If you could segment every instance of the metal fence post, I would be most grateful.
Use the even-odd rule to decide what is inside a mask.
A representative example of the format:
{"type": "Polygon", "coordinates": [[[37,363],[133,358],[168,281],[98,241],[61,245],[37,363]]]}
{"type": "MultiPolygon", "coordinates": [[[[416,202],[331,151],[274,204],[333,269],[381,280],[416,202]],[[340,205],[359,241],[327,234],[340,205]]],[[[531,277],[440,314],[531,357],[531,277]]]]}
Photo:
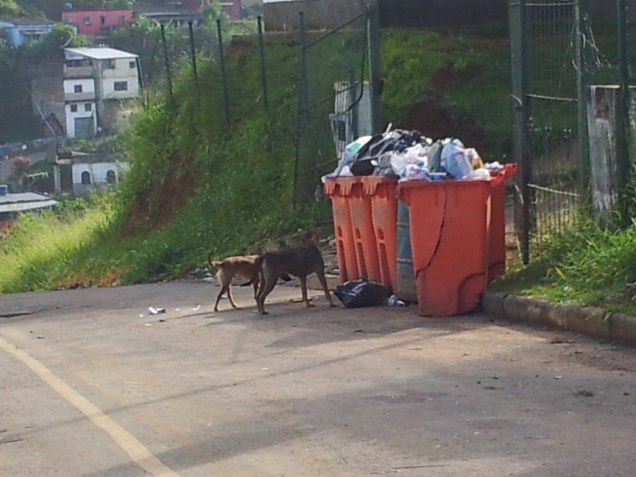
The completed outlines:
{"type": "Polygon", "coordinates": [[[383,88],[381,74],[380,32],[379,11],[376,0],[369,3],[367,24],[369,52],[370,84],[370,93],[372,116],[372,128],[373,134],[381,133],[383,128],[381,105],[381,96],[383,88]]]}
{"type": "Polygon", "coordinates": [[[307,44],[305,31],[304,16],[304,12],[299,12],[299,26],[301,55],[298,94],[299,95],[298,112],[296,138],[297,143],[296,152],[295,170],[294,177],[293,202],[294,207],[298,205],[299,176],[301,156],[300,150],[302,129],[301,124],[304,120],[307,113],[308,101],[307,69],[306,52],[307,44]]]}
{"type": "Polygon", "coordinates": [[[589,9],[587,0],[577,0],[575,4],[576,42],[575,48],[576,52],[577,92],[577,131],[579,154],[578,168],[579,182],[579,193],[585,209],[591,204],[590,187],[590,174],[589,137],[587,118],[588,86],[587,63],[586,23],[588,20],[589,9]]]}
{"type": "Polygon", "coordinates": [[[526,0],[509,0],[509,16],[512,87],[513,146],[513,159],[518,165],[518,173],[515,177],[516,190],[515,199],[515,222],[523,261],[524,265],[529,263],[530,211],[530,194],[529,185],[531,177],[531,169],[528,130],[529,125],[528,82],[528,35],[526,9],[526,0]]]}
{"type": "Polygon", "coordinates": [[[165,28],[163,24],[161,24],[160,27],[162,42],[164,53],[164,58],[166,70],[168,87],[171,108],[175,106],[174,101],[174,97],[172,81],[172,76],[169,59],[167,48],[167,45],[165,33],[165,28]]]}
{"type": "Polygon", "coordinates": [[[347,139],[355,140],[359,137],[358,118],[358,114],[359,106],[357,103],[358,88],[354,72],[351,70],[349,77],[349,97],[350,111],[349,111],[351,120],[350,121],[350,131],[351,137],[347,139]]]}
{"type": "Polygon", "coordinates": [[[625,227],[630,224],[629,209],[632,197],[632,192],[629,186],[631,173],[630,142],[630,105],[631,101],[630,86],[630,77],[628,57],[627,4],[626,0],[617,0],[618,46],[619,76],[620,93],[617,108],[616,128],[617,152],[617,162],[618,202],[620,221],[621,226],[625,227]]]}
{"type": "Polygon", "coordinates": [[[189,32],[190,48],[192,67],[196,90],[198,96],[199,92],[199,85],[197,67],[195,46],[194,42],[193,23],[194,22],[190,21],[188,23],[189,32]]]}
{"type": "Polygon", "coordinates": [[[229,101],[228,88],[226,76],[225,61],[224,55],[223,38],[222,31],[221,22],[218,18],[216,21],[217,29],[217,34],[219,50],[221,75],[223,92],[224,104],[224,110],[226,125],[230,125],[230,118],[229,101]]]}
{"type": "Polygon", "coordinates": [[[257,17],[258,33],[258,39],[261,71],[262,91],[264,108],[266,113],[269,113],[269,107],[267,86],[266,71],[264,48],[263,28],[262,23],[262,18],[260,15],[257,17]]]}

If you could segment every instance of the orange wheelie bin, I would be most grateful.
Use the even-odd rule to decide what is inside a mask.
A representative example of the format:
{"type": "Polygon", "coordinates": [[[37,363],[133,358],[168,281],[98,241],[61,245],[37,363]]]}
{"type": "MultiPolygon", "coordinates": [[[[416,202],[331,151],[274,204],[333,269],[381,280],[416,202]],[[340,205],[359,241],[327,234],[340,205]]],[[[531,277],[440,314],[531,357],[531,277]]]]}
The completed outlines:
{"type": "Polygon", "coordinates": [[[363,186],[363,193],[370,199],[374,236],[377,252],[380,277],[380,283],[390,290],[396,290],[397,281],[397,179],[385,176],[366,176],[361,178],[363,186]]]}
{"type": "Polygon", "coordinates": [[[503,169],[492,176],[491,181],[491,212],[489,236],[489,256],[488,279],[489,283],[501,276],[505,273],[506,265],[506,255],[505,232],[506,221],[505,212],[505,180],[515,174],[517,170],[517,164],[505,164],[503,169]]]}
{"type": "Polygon", "coordinates": [[[338,177],[340,178],[329,179],[325,181],[324,188],[325,193],[330,199],[332,203],[333,217],[337,256],[339,271],[339,281],[341,284],[347,281],[356,279],[361,277],[358,270],[349,202],[355,179],[351,177],[338,177]]]}
{"type": "Polygon", "coordinates": [[[381,279],[373,222],[371,202],[370,197],[364,194],[362,177],[355,177],[349,199],[350,213],[358,272],[358,278],[362,277],[379,283],[381,279]]]}
{"type": "Polygon", "coordinates": [[[490,180],[448,180],[436,181],[412,180],[399,182],[399,195],[408,205],[412,255],[419,311],[421,316],[451,316],[469,312],[478,307],[481,296],[487,286],[488,268],[490,209],[490,180]]]}

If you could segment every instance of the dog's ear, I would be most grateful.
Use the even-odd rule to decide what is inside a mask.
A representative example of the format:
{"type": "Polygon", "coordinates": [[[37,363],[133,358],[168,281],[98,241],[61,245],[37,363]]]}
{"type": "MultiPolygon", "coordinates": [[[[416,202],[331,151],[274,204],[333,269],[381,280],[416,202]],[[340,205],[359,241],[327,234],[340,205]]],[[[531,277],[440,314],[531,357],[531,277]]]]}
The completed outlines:
{"type": "Polygon", "coordinates": [[[303,245],[316,245],[316,247],[319,243],[319,238],[317,234],[313,231],[299,231],[299,235],[298,236],[300,240],[303,245]]]}

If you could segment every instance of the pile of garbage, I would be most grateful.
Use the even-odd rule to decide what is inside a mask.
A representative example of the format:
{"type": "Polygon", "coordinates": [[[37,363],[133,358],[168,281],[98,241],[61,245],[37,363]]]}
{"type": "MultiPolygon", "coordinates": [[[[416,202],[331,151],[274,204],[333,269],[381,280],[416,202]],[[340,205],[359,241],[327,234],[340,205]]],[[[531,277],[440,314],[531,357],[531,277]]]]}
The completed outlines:
{"type": "Polygon", "coordinates": [[[338,177],[378,175],[393,177],[403,180],[483,179],[490,179],[491,175],[502,170],[503,166],[498,162],[484,163],[475,148],[466,148],[460,139],[454,138],[435,140],[424,136],[417,131],[391,130],[391,124],[384,133],[373,136],[364,136],[347,145],[343,152],[335,171],[322,177],[322,181],[338,177]]]}

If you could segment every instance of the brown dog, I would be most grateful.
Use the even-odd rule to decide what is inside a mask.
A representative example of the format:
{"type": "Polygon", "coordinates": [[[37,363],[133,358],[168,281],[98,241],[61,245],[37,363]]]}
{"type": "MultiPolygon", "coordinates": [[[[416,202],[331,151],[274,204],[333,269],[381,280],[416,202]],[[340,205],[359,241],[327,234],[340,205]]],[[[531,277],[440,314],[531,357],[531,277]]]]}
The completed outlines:
{"type": "Polygon", "coordinates": [[[256,261],[259,257],[258,255],[236,256],[228,257],[220,261],[214,261],[211,252],[208,257],[208,263],[211,269],[218,269],[216,275],[217,279],[221,285],[221,289],[216,299],[214,311],[218,311],[218,305],[223,294],[227,292],[228,298],[232,307],[237,309],[237,306],[233,299],[231,292],[232,279],[236,276],[248,280],[247,284],[252,284],[254,289],[254,297],[257,298],[258,284],[258,269],[256,265],[256,261]]]}
{"type": "Polygon", "coordinates": [[[306,278],[312,273],[316,273],[326,297],[331,307],[337,306],[332,300],[328,289],[324,271],[324,260],[315,240],[315,236],[311,236],[303,240],[307,245],[277,251],[267,252],[255,261],[260,274],[260,284],[256,299],[259,314],[267,314],[264,308],[265,299],[275,286],[279,275],[294,275],[298,277],[301,286],[302,298],[307,307],[315,306],[308,301],[306,278]]]}

